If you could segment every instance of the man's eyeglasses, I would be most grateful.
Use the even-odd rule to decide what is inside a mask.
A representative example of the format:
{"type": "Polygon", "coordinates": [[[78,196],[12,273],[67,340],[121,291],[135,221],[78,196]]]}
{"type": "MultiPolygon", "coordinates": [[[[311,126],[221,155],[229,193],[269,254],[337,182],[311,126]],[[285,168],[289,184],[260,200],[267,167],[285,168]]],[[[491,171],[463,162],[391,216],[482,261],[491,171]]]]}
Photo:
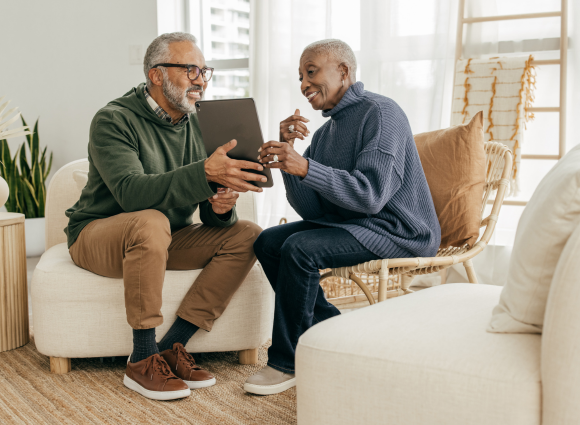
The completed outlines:
{"type": "Polygon", "coordinates": [[[187,76],[191,81],[195,81],[199,76],[201,74],[204,81],[207,82],[211,79],[213,74],[214,68],[208,67],[201,68],[195,65],[187,64],[180,64],[163,63],[159,64],[155,64],[152,68],[156,68],[160,66],[167,67],[176,67],[183,68],[187,69],[187,76]]]}

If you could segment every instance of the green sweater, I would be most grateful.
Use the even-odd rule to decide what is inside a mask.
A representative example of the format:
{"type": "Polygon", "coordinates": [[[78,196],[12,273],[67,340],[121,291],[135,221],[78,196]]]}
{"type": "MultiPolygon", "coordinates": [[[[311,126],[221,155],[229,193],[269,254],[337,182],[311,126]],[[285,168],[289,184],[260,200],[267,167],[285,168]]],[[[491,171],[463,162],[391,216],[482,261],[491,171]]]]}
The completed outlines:
{"type": "Polygon", "coordinates": [[[69,249],[84,227],[94,220],[110,217],[125,212],[155,209],[165,214],[169,220],[172,232],[192,224],[192,216],[199,204],[201,221],[208,226],[227,227],[238,221],[234,208],[229,216],[216,215],[207,199],[216,193],[217,184],[208,183],[205,175],[204,162],[207,156],[202,139],[196,114],[192,114],[187,122],[174,125],[159,118],[146,101],[142,84],[113,101],[97,112],[91,123],[88,150],[89,170],[87,183],[78,202],[65,212],[70,222],[65,230],[69,249]]]}

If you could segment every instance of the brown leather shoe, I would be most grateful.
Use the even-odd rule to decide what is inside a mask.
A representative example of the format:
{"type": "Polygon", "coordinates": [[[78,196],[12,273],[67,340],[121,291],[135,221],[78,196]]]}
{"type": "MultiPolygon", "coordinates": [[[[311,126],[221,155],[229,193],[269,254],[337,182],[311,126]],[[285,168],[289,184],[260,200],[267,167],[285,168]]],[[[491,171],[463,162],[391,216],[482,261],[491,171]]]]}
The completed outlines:
{"type": "Polygon", "coordinates": [[[159,354],[155,354],[145,359],[135,363],[128,362],[124,379],[124,385],[133,390],[148,398],[156,400],[171,400],[189,396],[191,392],[188,386],[180,379],[172,373],[165,360],[159,354]]]}
{"type": "Polygon", "coordinates": [[[173,343],[173,349],[169,349],[162,352],[160,354],[167,362],[170,367],[172,372],[184,381],[190,389],[196,389],[203,388],[215,385],[216,381],[213,375],[196,364],[194,358],[189,354],[187,352],[181,343],[173,343]]]}

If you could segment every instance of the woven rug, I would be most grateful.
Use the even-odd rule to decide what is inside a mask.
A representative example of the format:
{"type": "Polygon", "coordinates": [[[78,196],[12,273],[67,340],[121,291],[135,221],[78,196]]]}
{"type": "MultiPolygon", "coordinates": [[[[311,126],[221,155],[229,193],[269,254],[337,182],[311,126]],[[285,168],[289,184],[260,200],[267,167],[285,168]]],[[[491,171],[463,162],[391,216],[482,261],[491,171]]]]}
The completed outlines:
{"type": "Polygon", "coordinates": [[[237,363],[237,352],[204,354],[202,365],[216,376],[217,385],[206,389],[192,390],[191,396],[180,400],[159,402],[147,399],[128,389],[122,384],[127,358],[105,358],[102,364],[100,359],[72,359],[72,372],[64,375],[54,375],[49,372],[49,358],[37,352],[33,341],[27,345],[18,349],[0,353],[0,424],[203,424],[296,424],[296,392],[294,388],[280,394],[266,397],[249,395],[243,391],[243,384],[246,378],[264,366],[267,358],[266,345],[260,349],[258,365],[245,366],[237,363]]]}

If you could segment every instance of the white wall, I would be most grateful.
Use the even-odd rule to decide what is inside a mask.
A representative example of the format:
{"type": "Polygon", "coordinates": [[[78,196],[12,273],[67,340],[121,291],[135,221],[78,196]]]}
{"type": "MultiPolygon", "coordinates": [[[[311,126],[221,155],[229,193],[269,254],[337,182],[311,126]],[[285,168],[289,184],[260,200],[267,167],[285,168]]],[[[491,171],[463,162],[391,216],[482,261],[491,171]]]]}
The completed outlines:
{"type": "MultiPolygon", "coordinates": [[[[122,95],[143,81],[142,60],[147,46],[157,35],[157,6],[155,0],[25,0],[0,0],[2,23],[0,27],[0,95],[12,100],[11,106],[18,106],[30,125],[40,116],[39,129],[41,149],[46,145],[54,152],[53,172],[66,163],[86,156],[90,123],[95,113],[108,102],[122,95]],[[130,46],[138,56],[130,59],[130,46]]],[[[13,150],[23,139],[9,139],[13,150]]]]}

